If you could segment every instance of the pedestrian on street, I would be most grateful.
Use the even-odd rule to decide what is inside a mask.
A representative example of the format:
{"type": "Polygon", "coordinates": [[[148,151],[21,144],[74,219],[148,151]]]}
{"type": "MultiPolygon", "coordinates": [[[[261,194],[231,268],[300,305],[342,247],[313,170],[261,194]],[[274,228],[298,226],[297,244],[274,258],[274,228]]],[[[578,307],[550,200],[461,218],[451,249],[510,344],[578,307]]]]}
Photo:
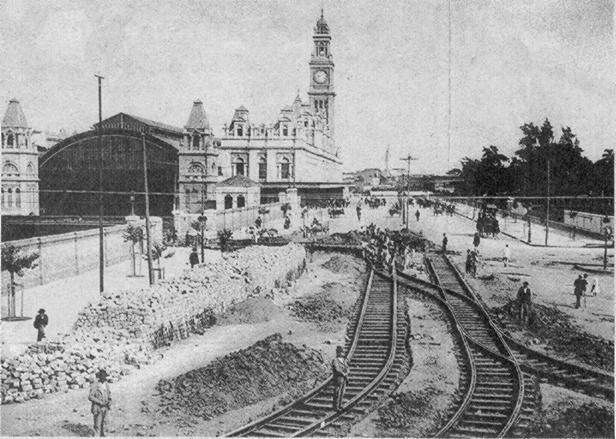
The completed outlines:
{"type": "Polygon", "coordinates": [[[470,274],[474,277],[472,278],[476,278],[478,264],[479,260],[478,251],[474,250],[470,252],[470,274]]]}
{"type": "Polygon", "coordinates": [[[111,396],[107,380],[107,373],[103,368],[96,373],[96,378],[91,384],[88,400],[92,403],[91,408],[91,412],[93,415],[93,426],[96,436],[105,436],[104,429],[106,416],[110,408],[111,396]]]}
{"type": "Polygon", "coordinates": [[[511,250],[508,244],[505,244],[505,247],[503,251],[503,261],[504,267],[507,267],[511,256],[511,250]]]}
{"type": "Polygon", "coordinates": [[[38,312],[33,324],[34,328],[37,329],[37,342],[40,342],[44,338],[46,338],[45,330],[47,326],[49,321],[48,317],[45,312],[45,310],[41,308],[38,312]]]}
{"type": "Polygon", "coordinates": [[[255,224],[255,225],[257,229],[260,229],[262,225],[262,219],[260,215],[256,217],[255,224]]]}
{"type": "Polygon", "coordinates": [[[442,246],[442,250],[443,254],[446,254],[447,250],[448,239],[445,232],[444,234],[443,232],[442,246]]]}
{"type": "Polygon", "coordinates": [[[191,266],[192,269],[194,266],[199,264],[199,258],[196,247],[193,247],[191,252],[189,256],[189,262],[191,266]]]}
{"type": "Polygon", "coordinates": [[[581,293],[581,294],[584,298],[584,308],[586,308],[586,294],[588,286],[588,279],[587,281],[588,275],[586,274],[584,274],[582,280],[580,281],[581,293]]]}
{"type": "Polygon", "coordinates": [[[358,221],[361,221],[361,204],[358,203],[356,208],[356,212],[358,221]]]}
{"type": "Polygon", "coordinates": [[[416,219],[418,223],[420,219],[420,211],[417,209],[415,213],[416,219]]]}
{"type": "Polygon", "coordinates": [[[577,279],[574,282],[574,294],[576,298],[576,302],[575,307],[577,310],[580,306],[580,301],[582,293],[581,285],[582,279],[583,281],[582,275],[579,275],[577,279]]]}
{"type": "Polygon", "coordinates": [[[343,355],[343,348],[339,345],[336,349],[336,357],[332,361],[333,385],[334,385],[333,398],[333,408],[336,412],[340,410],[345,389],[348,380],[349,368],[347,360],[343,355]]]}
{"type": "Polygon", "coordinates": [[[465,265],[465,272],[466,274],[470,274],[471,272],[471,251],[472,250],[468,249],[467,250],[465,265]]]}
{"type": "Polygon", "coordinates": [[[597,277],[595,277],[593,281],[593,283],[590,292],[592,295],[593,296],[597,296],[599,293],[600,295],[600,286],[599,281],[597,277]]]}
{"type": "Polygon", "coordinates": [[[476,250],[479,247],[480,243],[480,236],[479,232],[475,232],[473,240],[473,244],[476,250]]]}
{"type": "Polygon", "coordinates": [[[528,286],[530,284],[526,281],[524,281],[517,294],[517,299],[519,307],[519,319],[521,324],[527,325],[530,315],[532,311],[531,296],[531,292],[528,286]]]}

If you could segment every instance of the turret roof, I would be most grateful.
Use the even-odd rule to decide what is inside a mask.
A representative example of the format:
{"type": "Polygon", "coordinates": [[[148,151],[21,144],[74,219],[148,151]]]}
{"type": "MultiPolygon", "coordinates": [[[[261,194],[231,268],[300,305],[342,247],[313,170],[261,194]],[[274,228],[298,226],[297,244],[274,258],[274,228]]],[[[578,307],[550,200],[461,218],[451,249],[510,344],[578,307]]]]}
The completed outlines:
{"type": "Polygon", "coordinates": [[[2,122],[2,127],[25,128],[29,128],[28,123],[19,102],[16,98],[10,100],[2,122]]]}
{"type": "Polygon", "coordinates": [[[252,187],[259,186],[259,183],[256,182],[242,175],[236,175],[225,180],[218,184],[218,186],[229,187],[252,187]]]}
{"type": "Polygon", "coordinates": [[[195,100],[189,116],[188,121],[185,126],[186,129],[197,129],[201,130],[205,129],[209,130],[210,126],[201,100],[195,100]]]}

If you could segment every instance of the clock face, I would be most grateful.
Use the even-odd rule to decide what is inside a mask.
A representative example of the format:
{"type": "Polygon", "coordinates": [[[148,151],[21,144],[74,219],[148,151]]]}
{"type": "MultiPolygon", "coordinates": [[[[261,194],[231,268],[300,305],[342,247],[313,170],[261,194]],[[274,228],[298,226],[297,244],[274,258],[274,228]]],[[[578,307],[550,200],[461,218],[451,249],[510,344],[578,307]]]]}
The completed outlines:
{"type": "Polygon", "coordinates": [[[314,80],[319,84],[323,84],[327,82],[328,76],[326,72],[322,70],[318,70],[314,75],[314,80]]]}

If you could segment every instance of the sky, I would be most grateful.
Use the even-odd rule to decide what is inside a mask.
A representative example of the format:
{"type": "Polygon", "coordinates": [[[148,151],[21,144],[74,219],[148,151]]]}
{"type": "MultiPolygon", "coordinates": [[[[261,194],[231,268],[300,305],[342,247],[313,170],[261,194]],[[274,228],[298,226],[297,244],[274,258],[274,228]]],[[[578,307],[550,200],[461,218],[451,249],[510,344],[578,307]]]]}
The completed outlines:
{"type": "Polygon", "coordinates": [[[412,162],[412,173],[441,173],[459,165],[461,157],[479,157],[483,146],[494,145],[511,156],[518,147],[521,125],[527,122],[542,123],[546,116],[556,128],[571,126],[587,156],[597,161],[604,148],[614,148],[616,129],[616,69],[614,53],[614,0],[451,0],[450,29],[448,0],[396,0],[200,1],[124,0],[80,1],[0,0],[0,100],[18,98],[33,129],[84,131],[98,120],[96,72],[103,75],[103,118],[121,111],[181,127],[186,123],[194,99],[201,98],[216,136],[241,104],[249,108],[251,122],[273,123],[281,107],[291,103],[298,91],[306,99],[313,28],[322,6],[331,31],[336,99],[336,141],[340,147],[345,170],[384,166],[385,151],[390,146],[390,167],[406,166],[400,159],[410,153],[418,160],[412,162]],[[449,83],[451,87],[450,148],[448,143],[449,83]],[[449,73],[449,46],[451,50],[451,77],[449,73]]]}

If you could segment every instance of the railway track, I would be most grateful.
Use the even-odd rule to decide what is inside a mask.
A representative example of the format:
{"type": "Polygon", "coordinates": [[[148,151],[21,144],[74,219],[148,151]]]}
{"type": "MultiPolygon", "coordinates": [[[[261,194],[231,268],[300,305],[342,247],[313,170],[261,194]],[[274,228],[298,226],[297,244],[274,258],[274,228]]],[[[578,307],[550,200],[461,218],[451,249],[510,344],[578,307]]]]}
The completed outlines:
{"type": "MultiPolygon", "coordinates": [[[[613,401],[614,397],[614,379],[613,375],[602,371],[560,360],[531,349],[502,332],[500,328],[495,327],[509,347],[512,353],[524,371],[538,376],[542,381],[572,389],[592,396],[606,398],[613,401]]],[[[457,268],[447,256],[438,255],[429,259],[432,267],[428,269],[436,273],[437,281],[444,289],[461,292],[481,306],[480,302],[457,268]]]]}
{"type": "MultiPolygon", "coordinates": [[[[498,331],[507,344],[523,371],[538,376],[541,381],[597,397],[601,397],[613,401],[614,397],[614,375],[607,372],[562,360],[532,349],[511,337],[498,327],[494,326],[494,330],[498,331]]],[[[439,273],[441,287],[446,291],[451,290],[461,292],[474,302],[480,303],[459,272],[449,259],[445,259],[441,256],[430,258],[439,273]]],[[[427,291],[440,298],[441,296],[436,285],[407,276],[398,271],[398,280],[409,286],[427,291]]],[[[361,247],[352,245],[313,244],[310,247],[312,251],[320,250],[325,251],[336,251],[357,254],[361,254],[361,247]]]]}
{"type": "Polygon", "coordinates": [[[372,271],[369,276],[363,296],[362,306],[357,318],[349,328],[346,347],[350,370],[341,411],[332,410],[333,386],[331,377],[297,400],[277,411],[246,426],[227,434],[227,436],[284,437],[306,436],[311,434],[326,435],[361,416],[365,415],[376,402],[395,388],[408,370],[408,353],[407,349],[408,331],[405,308],[398,305],[398,294],[396,278],[392,279],[372,271]]]}

